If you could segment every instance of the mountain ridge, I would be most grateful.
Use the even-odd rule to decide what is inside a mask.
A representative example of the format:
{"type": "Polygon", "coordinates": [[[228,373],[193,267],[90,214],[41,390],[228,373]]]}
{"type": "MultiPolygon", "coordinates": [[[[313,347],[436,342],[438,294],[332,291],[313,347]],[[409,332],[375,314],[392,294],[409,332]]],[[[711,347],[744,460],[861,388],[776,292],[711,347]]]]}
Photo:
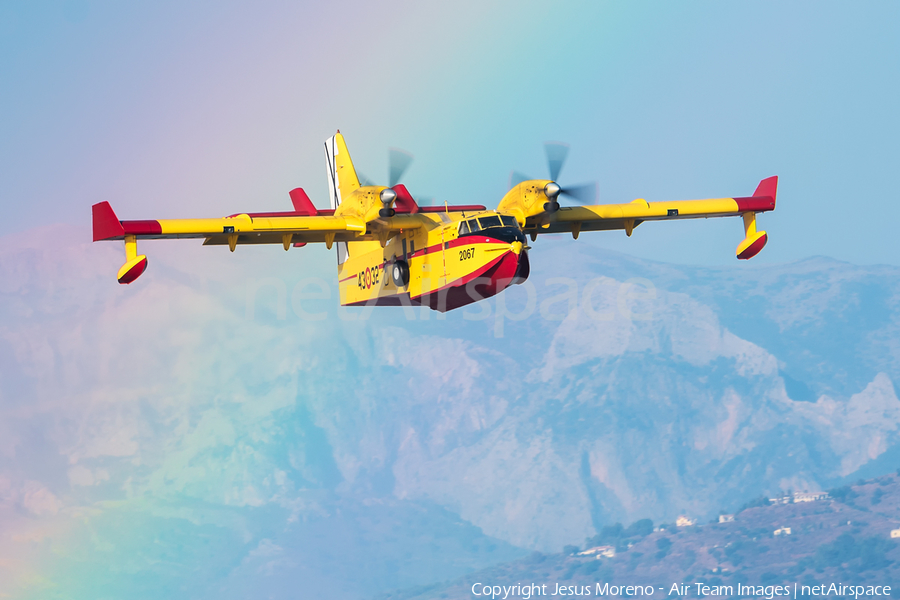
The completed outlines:
{"type": "MultiPolygon", "coordinates": [[[[497,565],[454,580],[377,595],[376,600],[415,600],[471,598],[473,586],[512,586],[535,582],[552,590],[557,586],[590,592],[581,595],[598,595],[596,586],[652,585],[654,598],[670,597],[674,585],[679,597],[703,597],[697,584],[720,588],[718,592],[706,592],[706,596],[749,597],[756,595],[755,587],[780,585],[789,589],[791,597],[795,587],[837,584],[896,587],[900,582],[900,542],[890,533],[900,527],[900,475],[893,474],[831,490],[832,497],[819,500],[771,504],[765,497],[751,501],[735,515],[725,515],[725,522],[684,525],[664,524],[655,528],[649,519],[636,522],[626,529],[619,524],[605,528],[581,547],[569,546],[563,552],[546,555],[535,553],[511,563],[497,565]],[[754,592],[737,593],[738,584],[753,586],[754,592]]],[[[631,595],[623,592],[602,594],[620,597],[631,595]]],[[[521,598],[527,595],[512,593],[507,598],[521,598]]],[[[806,592],[798,597],[822,595],[806,592]]]]}
{"type": "MultiPolygon", "coordinates": [[[[297,580],[291,566],[301,559],[319,565],[303,575],[326,590],[325,573],[343,574],[345,597],[444,578],[531,551],[552,552],[614,524],[646,517],[668,522],[684,511],[707,518],[761,490],[826,489],[870,468],[885,472],[899,452],[897,381],[900,374],[900,268],[839,266],[687,267],[646,261],[565,240],[549,240],[532,251],[532,279],[472,308],[441,315],[422,309],[338,309],[333,287],[330,298],[299,298],[309,278],[333,281],[331,256],[323,251],[224,253],[193,245],[147,246],[152,265],[139,283],[125,287],[114,282],[121,250],[62,237],[57,247],[0,239],[0,523],[29,540],[47,521],[77,532],[86,513],[106,546],[133,548],[107,521],[132,520],[184,540],[213,531],[223,550],[207,559],[246,582],[262,567],[273,590],[297,580]],[[315,537],[323,552],[309,555],[302,543],[309,522],[390,506],[392,516],[356,518],[360,539],[315,537]],[[353,566],[342,559],[341,544],[352,544],[348,555],[372,557],[374,567],[352,581],[353,566]],[[381,523],[406,521],[402,535],[417,556],[387,538],[381,523]],[[200,509],[172,509],[197,505],[223,517],[207,520],[200,509]],[[422,568],[424,559],[450,566],[422,568]],[[323,320],[299,318],[319,312],[323,320]]],[[[105,552],[87,566],[102,580],[117,559],[105,552]]],[[[151,574],[160,557],[153,558],[141,568],[151,574]]],[[[26,551],[13,544],[9,558],[26,551]]]]}

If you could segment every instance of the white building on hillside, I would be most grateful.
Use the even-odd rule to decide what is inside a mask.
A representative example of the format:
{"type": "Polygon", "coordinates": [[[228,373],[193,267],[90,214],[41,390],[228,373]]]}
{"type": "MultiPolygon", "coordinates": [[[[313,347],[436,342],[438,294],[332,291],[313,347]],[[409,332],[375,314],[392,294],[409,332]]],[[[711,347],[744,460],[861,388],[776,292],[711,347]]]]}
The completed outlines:
{"type": "Polygon", "coordinates": [[[829,495],[825,492],[797,492],[793,494],[793,503],[809,502],[827,499],[829,495]]]}
{"type": "Polygon", "coordinates": [[[677,518],[676,523],[676,527],[685,527],[694,525],[697,521],[686,516],[682,515],[677,518]]]}
{"type": "Polygon", "coordinates": [[[616,555],[615,546],[604,545],[606,546],[599,546],[587,549],[577,554],[579,556],[585,556],[606,557],[611,558],[616,555]]]}

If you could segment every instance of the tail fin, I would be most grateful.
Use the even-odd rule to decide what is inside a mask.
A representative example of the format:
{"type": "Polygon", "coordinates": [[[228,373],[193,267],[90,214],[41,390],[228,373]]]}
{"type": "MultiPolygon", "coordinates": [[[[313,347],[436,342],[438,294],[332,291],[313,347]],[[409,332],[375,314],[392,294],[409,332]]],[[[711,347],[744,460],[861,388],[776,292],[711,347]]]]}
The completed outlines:
{"type": "Polygon", "coordinates": [[[325,149],[331,205],[331,209],[337,209],[341,203],[342,197],[350,194],[360,187],[360,183],[342,135],[339,131],[325,142],[325,149]]]}
{"type": "Polygon", "coordinates": [[[93,241],[122,238],[125,234],[124,228],[108,202],[105,201],[92,205],[92,212],[93,241]]]}
{"type": "Polygon", "coordinates": [[[776,200],[778,179],[777,175],[761,180],[752,197],[767,197],[771,198],[773,207],[776,200]]]}
{"type": "Polygon", "coordinates": [[[315,216],[319,213],[306,193],[302,188],[295,188],[289,192],[289,193],[295,212],[304,215],[315,216]]]}
{"type": "MultiPolygon", "coordinates": [[[[335,135],[325,141],[325,151],[331,208],[336,210],[340,206],[343,196],[348,196],[360,187],[360,183],[342,135],[338,129],[335,135]]],[[[338,242],[337,247],[338,264],[342,265],[349,256],[349,249],[346,242],[338,242]]]]}
{"type": "Polygon", "coordinates": [[[394,205],[397,213],[401,213],[414,214],[419,212],[420,208],[407,189],[404,184],[396,184],[393,188],[397,195],[394,205]]]}

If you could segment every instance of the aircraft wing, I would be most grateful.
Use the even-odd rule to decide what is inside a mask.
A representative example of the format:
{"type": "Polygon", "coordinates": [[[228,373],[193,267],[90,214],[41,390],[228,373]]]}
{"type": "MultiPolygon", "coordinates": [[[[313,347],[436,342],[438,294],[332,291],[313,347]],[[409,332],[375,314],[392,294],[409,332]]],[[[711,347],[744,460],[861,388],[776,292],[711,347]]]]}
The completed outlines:
{"type": "MultiPolygon", "coordinates": [[[[335,241],[350,241],[359,238],[367,232],[367,223],[359,218],[328,215],[302,215],[295,212],[283,213],[239,214],[221,218],[201,219],[119,220],[107,201],[92,206],[94,241],[136,239],[205,238],[204,245],[281,244],[287,247],[296,243],[323,242],[329,245],[335,241]]],[[[398,215],[388,220],[388,231],[416,227],[420,225],[417,219],[409,215],[398,215]]]]}
{"type": "Polygon", "coordinates": [[[739,247],[739,258],[749,258],[757,253],[765,243],[765,232],[755,232],[755,213],[774,210],[776,202],[777,177],[771,177],[761,181],[753,195],[748,197],[652,202],[640,199],[630,203],[568,207],[564,206],[552,213],[530,217],[526,222],[524,229],[534,240],[538,234],[557,233],[571,233],[576,239],[581,231],[625,230],[629,237],[635,227],[646,221],[657,221],[678,219],[745,216],[745,241],[756,242],[755,252],[747,256],[740,256],[741,252],[748,249],[739,247]],[[752,232],[749,226],[752,220],[752,232]]]}
{"type": "Polygon", "coordinates": [[[219,218],[201,219],[119,220],[107,201],[92,205],[93,240],[124,240],[127,262],[119,269],[118,278],[119,283],[131,283],[143,273],[147,265],[147,256],[137,254],[137,239],[205,238],[204,245],[228,245],[233,252],[238,244],[281,244],[286,251],[293,245],[301,246],[313,242],[324,242],[330,249],[334,242],[374,239],[385,239],[393,233],[422,226],[422,220],[412,214],[399,214],[376,224],[351,216],[335,216],[332,211],[306,210],[302,208],[290,212],[274,213],[245,213],[219,218]]]}

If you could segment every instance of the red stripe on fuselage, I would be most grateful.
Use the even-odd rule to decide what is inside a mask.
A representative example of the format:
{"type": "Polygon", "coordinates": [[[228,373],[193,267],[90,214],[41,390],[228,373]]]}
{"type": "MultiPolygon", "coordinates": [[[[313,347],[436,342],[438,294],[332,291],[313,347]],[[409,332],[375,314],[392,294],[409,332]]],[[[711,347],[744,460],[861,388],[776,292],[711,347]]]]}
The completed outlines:
{"type": "Polygon", "coordinates": [[[470,304],[493,296],[510,286],[518,266],[520,256],[508,250],[487,265],[434,291],[412,298],[413,301],[429,305],[432,309],[444,312],[470,304]],[[476,282],[470,290],[470,282],[476,282]]]}
{"type": "MultiPolygon", "coordinates": [[[[480,236],[468,236],[448,241],[448,248],[451,248],[463,245],[491,243],[504,244],[508,243],[498,239],[478,235],[480,236]]],[[[408,254],[408,258],[412,258],[422,256],[439,251],[443,248],[443,243],[439,243],[416,251],[408,254]]]]}
{"type": "MultiPolygon", "coordinates": [[[[381,269],[382,271],[386,271],[386,267],[389,261],[384,260],[383,262],[369,267],[364,267],[371,269],[381,269]]],[[[339,283],[343,283],[350,280],[358,277],[360,273],[357,273],[339,280],[339,283]]]]}
{"type": "Polygon", "coordinates": [[[497,265],[511,254],[515,256],[511,251],[507,251],[480,268],[468,274],[454,280],[435,290],[421,294],[421,295],[414,298],[419,298],[424,295],[435,293],[453,287],[460,287],[466,285],[471,281],[482,276],[497,265]]]}

